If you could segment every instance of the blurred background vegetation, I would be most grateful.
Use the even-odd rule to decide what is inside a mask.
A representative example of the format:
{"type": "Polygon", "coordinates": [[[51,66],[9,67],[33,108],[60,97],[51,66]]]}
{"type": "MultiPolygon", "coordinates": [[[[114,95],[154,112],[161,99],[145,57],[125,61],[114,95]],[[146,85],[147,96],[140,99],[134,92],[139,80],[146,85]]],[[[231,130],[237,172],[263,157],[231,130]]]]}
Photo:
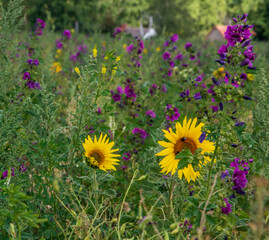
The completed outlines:
{"type": "MultiPolygon", "coordinates": [[[[146,27],[148,25],[146,16],[153,16],[154,23],[154,27],[160,35],[161,32],[177,33],[184,38],[188,38],[195,34],[202,37],[213,27],[218,24],[229,24],[231,19],[239,14],[245,13],[249,13],[248,21],[255,24],[256,39],[261,40],[265,40],[269,38],[269,28],[266,26],[269,19],[269,0],[187,0],[131,0],[127,1],[123,0],[51,0],[47,1],[41,0],[24,0],[25,10],[24,10],[27,15],[26,26],[32,28],[36,18],[44,19],[49,27],[53,30],[58,31],[65,29],[75,29],[75,22],[79,22],[79,32],[83,33],[100,32],[113,32],[114,29],[122,24],[127,24],[131,26],[138,26],[142,18],[146,27]]],[[[5,6],[8,1],[4,0],[0,0],[0,3],[5,6]]]]}

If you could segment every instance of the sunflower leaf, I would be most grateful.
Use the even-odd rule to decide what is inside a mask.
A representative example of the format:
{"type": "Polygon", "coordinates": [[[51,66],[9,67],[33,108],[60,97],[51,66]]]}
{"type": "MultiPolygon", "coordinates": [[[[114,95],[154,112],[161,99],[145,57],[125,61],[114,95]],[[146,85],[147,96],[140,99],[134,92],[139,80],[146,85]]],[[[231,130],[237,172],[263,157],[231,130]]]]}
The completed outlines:
{"type": "Polygon", "coordinates": [[[181,159],[178,164],[178,169],[185,169],[183,168],[187,167],[188,163],[187,159],[181,159]]]}
{"type": "Polygon", "coordinates": [[[190,150],[191,149],[184,149],[175,156],[177,157],[175,158],[180,159],[180,160],[178,164],[178,169],[184,169],[188,164],[192,162],[193,158],[193,156],[190,150]]]}

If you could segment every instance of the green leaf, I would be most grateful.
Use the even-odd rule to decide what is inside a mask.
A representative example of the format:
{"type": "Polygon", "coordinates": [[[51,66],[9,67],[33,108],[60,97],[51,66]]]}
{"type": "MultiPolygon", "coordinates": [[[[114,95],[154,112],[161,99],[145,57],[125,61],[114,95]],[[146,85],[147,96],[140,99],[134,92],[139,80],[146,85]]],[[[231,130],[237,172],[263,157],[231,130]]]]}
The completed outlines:
{"type": "Polygon", "coordinates": [[[197,199],[193,197],[187,197],[187,201],[193,204],[193,205],[198,207],[199,206],[199,202],[198,199],[197,199]]]}
{"type": "Polygon", "coordinates": [[[180,159],[179,163],[178,164],[178,169],[183,169],[188,166],[188,162],[187,159],[180,159]]]}
{"type": "Polygon", "coordinates": [[[107,196],[111,197],[115,197],[117,194],[117,192],[113,189],[109,189],[103,192],[102,193],[107,196]]]}

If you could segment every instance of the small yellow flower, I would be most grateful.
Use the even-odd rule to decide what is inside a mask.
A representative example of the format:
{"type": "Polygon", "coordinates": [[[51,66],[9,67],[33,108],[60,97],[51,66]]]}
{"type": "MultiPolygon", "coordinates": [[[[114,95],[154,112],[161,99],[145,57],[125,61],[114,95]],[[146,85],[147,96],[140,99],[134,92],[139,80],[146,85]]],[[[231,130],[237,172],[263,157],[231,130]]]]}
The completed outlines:
{"type": "Polygon", "coordinates": [[[213,73],[213,75],[217,78],[221,78],[225,77],[225,71],[224,67],[220,67],[220,69],[219,67],[217,71],[216,69],[213,73]]]}
{"type": "Polygon", "coordinates": [[[63,51],[60,49],[59,49],[55,52],[58,54],[59,54],[63,51]]]}
{"type": "Polygon", "coordinates": [[[95,45],[92,51],[93,51],[93,57],[96,58],[97,56],[97,52],[96,45],[95,45]]]}
{"type": "Polygon", "coordinates": [[[247,74],[247,80],[252,81],[254,80],[254,75],[252,74],[247,74]]]}
{"type": "Polygon", "coordinates": [[[123,48],[126,49],[127,48],[127,44],[123,44],[123,48]]]}
{"type": "Polygon", "coordinates": [[[147,52],[147,49],[144,49],[144,53],[147,54],[148,50],[147,52]]]}
{"type": "Polygon", "coordinates": [[[107,54],[104,58],[106,61],[108,59],[108,55],[107,54]]]}
{"type": "Polygon", "coordinates": [[[80,71],[78,67],[75,67],[74,69],[77,74],[80,75],[80,71]]]}
{"type": "Polygon", "coordinates": [[[57,73],[61,71],[62,71],[62,67],[60,63],[58,62],[54,62],[56,63],[53,63],[52,67],[50,69],[51,71],[55,71],[57,73]]]}
{"type": "Polygon", "coordinates": [[[157,47],[156,50],[158,52],[162,49],[159,47],[157,47]]]}
{"type": "Polygon", "coordinates": [[[116,62],[120,61],[121,57],[121,55],[116,58],[116,62]]]}
{"type": "Polygon", "coordinates": [[[101,70],[102,74],[105,74],[106,72],[106,68],[104,64],[101,70]]]}
{"type": "Polygon", "coordinates": [[[117,67],[115,66],[112,70],[112,74],[114,75],[116,73],[117,67]]]}

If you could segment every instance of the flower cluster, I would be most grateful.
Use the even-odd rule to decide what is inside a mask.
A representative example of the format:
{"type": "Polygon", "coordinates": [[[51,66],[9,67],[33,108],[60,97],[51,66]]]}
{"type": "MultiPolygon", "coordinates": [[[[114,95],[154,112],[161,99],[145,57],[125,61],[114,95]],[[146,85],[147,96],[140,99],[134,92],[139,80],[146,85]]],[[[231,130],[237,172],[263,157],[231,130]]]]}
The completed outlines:
{"type": "Polygon", "coordinates": [[[32,89],[41,89],[40,83],[35,81],[31,78],[35,75],[30,73],[31,70],[34,70],[34,66],[35,67],[39,65],[39,63],[38,59],[29,59],[26,61],[28,66],[26,67],[30,67],[30,69],[26,68],[23,74],[23,75],[22,79],[24,80],[28,80],[25,85],[29,88],[32,89]]]}
{"type": "Polygon", "coordinates": [[[215,60],[222,65],[226,63],[236,65],[240,62],[239,64],[241,67],[248,66],[248,68],[254,68],[252,63],[255,59],[255,53],[253,53],[253,46],[249,44],[251,43],[250,36],[252,35],[250,29],[253,28],[253,25],[248,25],[244,23],[247,21],[247,14],[239,15],[237,19],[234,18],[234,21],[239,24],[228,26],[226,32],[224,33],[227,40],[227,44],[221,46],[218,50],[218,54],[220,55],[220,59],[215,60]]]}
{"type": "Polygon", "coordinates": [[[117,92],[115,92],[112,90],[111,89],[112,99],[116,102],[120,102],[122,100],[122,96],[125,96],[125,99],[129,99],[133,101],[136,101],[136,98],[137,96],[133,88],[134,84],[131,84],[127,83],[124,89],[124,91],[119,85],[117,88],[117,92]]]}
{"type": "Polygon", "coordinates": [[[144,48],[145,50],[144,43],[141,39],[140,39],[136,37],[137,42],[135,43],[137,44],[132,44],[126,47],[126,49],[127,53],[128,53],[132,56],[131,61],[133,62],[133,66],[135,66],[137,68],[141,67],[141,62],[139,61],[143,58],[142,55],[144,48]],[[133,54],[131,55],[131,53],[135,53],[133,54]]]}
{"type": "Polygon", "coordinates": [[[163,110],[167,113],[165,115],[167,120],[170,120],[172,122],[178,120],[179,116],[180,118],[180,113],[178,112],[178,108],[174,107],[171,106],[173,105],[167,104],[166,108],[163,110]]]}
{"type": "Polygon", "coordinates": [[[235,168],[234,169],[232,177],[232,180],[234,184],[235,185],[231,188],[236,191],[236,193],[243,195],[245,194],[245,191],[243,189],[245,188],[248,181],[246,178],[247,173],[248,175],[249,166],[249,162],[251,162],[254,160],[250,159],[248,162],[243,160],[241,160],[241,162],[239,158],[235,158],[234,163],[233,161],[230,165],[231,168],[235,168]]]}
{"type": "Polygon", "coordinates": [[[42,36],[43,34],[43,30],[41,29],[44,29],[46,25],[44,21],[42,19],[38,18],[37,20],[36,18],[35,30],[35,34],[39,36],[42,36]]]}

